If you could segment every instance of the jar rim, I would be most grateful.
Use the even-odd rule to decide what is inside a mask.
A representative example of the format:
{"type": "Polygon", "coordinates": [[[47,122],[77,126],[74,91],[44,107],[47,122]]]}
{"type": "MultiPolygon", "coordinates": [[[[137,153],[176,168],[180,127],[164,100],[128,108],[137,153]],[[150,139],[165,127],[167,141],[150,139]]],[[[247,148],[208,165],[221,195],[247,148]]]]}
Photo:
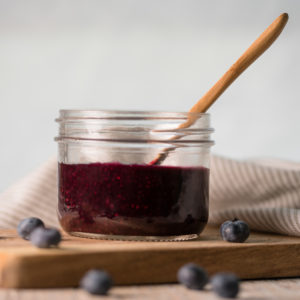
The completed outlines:
{"type": "Polygon", "coordinates": [[[214,142],[210,140],[210,134],[214,132],[214,129],[210,127],[210,114],[206,113],[182,112],[141,111],[127,110],[102,110],[60,109],[58,118],[54,120],[59,123],[59,136],[54,139],[57,141],[94,141],[140,143],[190,143],[211,145],[214,142]],[[186,123],[191,122],[188,126],[180,126],[186,123]]]}
{"type": "Polygon", "coordinates": [[[203,117],[209,118],[211,114],[207,113],[187,112],[166,111],[146,110],[112,110],[90,109],[59,109],[59,118],[56,118],[55,121],[59,122],[65,119],[110,119],[114,116],[117,118],[123,116],[123,117],[138,118],[146,117],[150,118],[169,119],[185,118],[190,117],[196,118],[203,117]]]}
{"type": "Polygon", "coordinates": [[[164,111],[156,110],[128,110],[118,109],[112,110],[114,109],[60,109],[59,112],[98,112],[117,113],[155,113],[153,114],[160,113],[171,113],[178,114],[176,113],[182,114],[180,113],[187,114],[191,114],[198,115],[196,114],[203,115],[209,115],[209,113],[201,113],[185,111],[170,111],[162,110],[164,111]]]}

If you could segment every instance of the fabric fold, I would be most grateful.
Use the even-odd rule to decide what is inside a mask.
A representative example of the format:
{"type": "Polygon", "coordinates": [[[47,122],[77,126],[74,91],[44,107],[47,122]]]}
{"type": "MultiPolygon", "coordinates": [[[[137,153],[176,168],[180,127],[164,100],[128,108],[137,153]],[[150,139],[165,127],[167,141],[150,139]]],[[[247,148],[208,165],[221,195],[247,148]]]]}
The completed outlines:
{"type": "Polygon", "coordinates": [[[220,224],[225,220],[237,218],[246,221],[252,230],[278,233],[282,234],[300,236],[300,164],[281,161],[282,160],[241,161],[215,156],[212,158],[211,173],[210,198],[210,223],[215,224],[220,224]]]}

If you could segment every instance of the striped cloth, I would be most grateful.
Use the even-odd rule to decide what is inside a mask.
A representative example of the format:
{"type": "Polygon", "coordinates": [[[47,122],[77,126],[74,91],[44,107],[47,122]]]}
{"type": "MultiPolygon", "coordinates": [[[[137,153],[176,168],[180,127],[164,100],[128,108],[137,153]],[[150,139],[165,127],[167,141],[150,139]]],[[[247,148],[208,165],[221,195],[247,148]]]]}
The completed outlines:
{"type": "MultiPolygon", "coordinates": [[[[237,218],[246,221],[252,230],[271,232],[289,235],[300,236],[300,163],[288,163],[280,161],[237,161],[213,155],[211,165],[210,204],[210,223],[219,225],[225,220],[237,218]]],[[[0,195],[0,228],[15,228],[21,219],[30,216],[38,216],[49,226],[59,226],[56,215],[57,199],[57,165],[56,158],[51,158],[36,170],[17,183],[13,185],[0,195]]]]}

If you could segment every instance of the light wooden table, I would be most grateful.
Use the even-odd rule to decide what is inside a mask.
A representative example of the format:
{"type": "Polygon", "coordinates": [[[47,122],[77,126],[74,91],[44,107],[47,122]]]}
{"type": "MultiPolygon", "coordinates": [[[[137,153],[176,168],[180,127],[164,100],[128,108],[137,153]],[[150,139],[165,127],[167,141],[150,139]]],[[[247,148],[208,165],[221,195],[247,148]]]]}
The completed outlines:
{"type": "MultiPolygon", "coordinates": [[[[79,289],[46,289],[30,290],[0,289],[0,299],[11,300],[17,299],[18,300],[78,300],[89,299],[94,300],[98,299],[115,300],[147,300],[151,299],[158,300],[165,300],[169,299],[174,300],[220,300],[210,289],[209,285],[205,291],[195,291],[189,290],[177,284],[169,285],[159,285],[116,287],[111,290],[109,297],[91,296],[79,289]]],[[[269,280],[243,281],[241,284],[241,290],[238,299],[253,300],[275,300],[280,299],[285,300],[296,299],[300,299],[300,279],[284,279],[282,280],[269,280]]]]}

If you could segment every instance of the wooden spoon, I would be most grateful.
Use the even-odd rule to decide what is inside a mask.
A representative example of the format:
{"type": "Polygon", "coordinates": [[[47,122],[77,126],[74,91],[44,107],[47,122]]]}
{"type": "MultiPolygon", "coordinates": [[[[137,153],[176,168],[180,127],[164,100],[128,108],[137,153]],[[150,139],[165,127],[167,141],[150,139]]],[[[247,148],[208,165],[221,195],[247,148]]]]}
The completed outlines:
{"type": "MultiPolygon", "coordinates": [[[[288,20],[288,13],[283,13],[273,21],[273,22],[251,45],[233,65],[229,69],[215,84],[190,110],[191,113],[204,113],[243,71],[249,67],[256,59],[268,49],[281,33],[288,20]]],[[[160,165],[167,156],[170,151],[175,149],[171,147],[163,150],[154,160],[149,163],[151,165],[160,165]]],[[[179,125],[177,129],[187,128],[193,124],[197,119],[199,117],[192,114],[187,121],[179,125]]],[[[175,136],[170,139],[171,140],[179,139],[181,136],[175,136]]]]}

